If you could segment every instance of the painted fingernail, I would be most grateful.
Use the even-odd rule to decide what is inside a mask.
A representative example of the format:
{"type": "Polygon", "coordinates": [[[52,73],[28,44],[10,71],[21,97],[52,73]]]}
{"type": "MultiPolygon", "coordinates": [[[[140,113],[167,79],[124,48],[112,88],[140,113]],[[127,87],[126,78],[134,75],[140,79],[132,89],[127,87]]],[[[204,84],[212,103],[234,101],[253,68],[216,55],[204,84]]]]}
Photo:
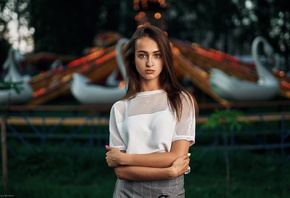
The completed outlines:
{"type": "Polygon", "coordinates": [[[109,145],[105,145],[106,149],[108,146],[109,145]]]}
{"type": "Polygon", "coordinates": [[[191,153],[187,153],[188,157],[192,156],[191,155],[191,153]]]}

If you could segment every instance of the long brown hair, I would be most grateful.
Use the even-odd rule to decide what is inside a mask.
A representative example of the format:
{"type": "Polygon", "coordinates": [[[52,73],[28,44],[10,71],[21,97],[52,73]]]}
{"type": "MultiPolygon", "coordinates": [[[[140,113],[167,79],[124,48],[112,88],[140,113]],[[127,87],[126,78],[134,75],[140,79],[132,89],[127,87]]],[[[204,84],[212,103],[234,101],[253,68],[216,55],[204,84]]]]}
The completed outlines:
{"type": "Polygon", "coordinates": [[[162,30],[157,27],[150,25],[144,25],[136,30],[129,42],[126,46],[124,52],[124,56],[127,75],[129,80],[127,92],[123,99],[130,99],[135,97],[138,92],[141,92],[140,76],[136,68],[135,64],[135,45],[137,40],[143,37],[148,37],[152,39],[157,43],[159,48],[161,52],[161,56],[163,61],[163,69],[159,76],[159,80],[161,88],[167,92],[168,100],[171,108],[176,115],[178,120],[180,119],[182,112],[182,98],[184,93],[188,96],[190,104],[195,106],[195,110],[196,116],[198,113],[198,109],[195,98],[180,84],[175,74],[173,63],[173,57],[171,47],[168,39],[166,34],[162,30]]]}

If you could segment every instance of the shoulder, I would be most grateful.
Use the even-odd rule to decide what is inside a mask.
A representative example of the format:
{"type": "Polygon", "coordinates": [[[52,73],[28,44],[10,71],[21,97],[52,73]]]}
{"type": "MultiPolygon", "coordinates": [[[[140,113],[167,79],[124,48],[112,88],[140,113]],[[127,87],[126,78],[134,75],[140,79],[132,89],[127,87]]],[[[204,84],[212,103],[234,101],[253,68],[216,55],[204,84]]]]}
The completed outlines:
{"type": "Polygon", "coordinates": [[[194,97],[190,93],[186,91],[182,91],[180,94],[181,100],[183,103],[189,103],[189,104],[194,102],[194,97]]]}
{"type": "Polygon", "coordinates": [[[126,100],[120,100],[116,102],[112,105],[112,109],[113,108],[117,109],[122,107],[126,105],[124,104],[128,101],[126,100]]]}
{"type": "Polygon", "coordinates": [[[127,100],[121,100],[116,102],[112,105],[111,112],[113,110],[119,112],[125,111],[123,110],[125,109],[127,100]]]}
{"type": "Polygon", "coordinates": [[[183,107],[190,109],[191,111],[195,111],[196,107],[197,109],[195,99],[193,95],[191,93],[184,91],[182,91],[180,95],[183,107]]]}
{"type": "Polygon", "coordinates": [[[113,104],[111,110],[111,115],[116,115],[114,116],[120,117],[118,116],[124,117],[126,110],[126,109],[128,106],[127,104],[129,100],[128,99],[125,99],[118,101],[113,104]]]}

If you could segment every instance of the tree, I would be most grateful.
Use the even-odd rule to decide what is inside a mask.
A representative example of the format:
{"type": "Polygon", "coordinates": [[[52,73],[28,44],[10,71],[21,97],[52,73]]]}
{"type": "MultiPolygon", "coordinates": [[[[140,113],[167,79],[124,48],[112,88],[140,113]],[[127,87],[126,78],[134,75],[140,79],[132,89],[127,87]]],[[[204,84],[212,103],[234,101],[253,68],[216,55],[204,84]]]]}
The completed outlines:
{"type": "Polygon", "coordinates": [[[204,47],[208,47],[218,49],[227,53],[230,51],[229,47],[231,34],[235,26],[233,19],[233,17],[239,13],[237,4],[232,1],[224,0],[218,0],[214,1],[208,0],[188,0],[184,1],[172,1],[172,5],[168,10],[168,15],[169,33],[176,37],[184,40],[188,40],[196,42],[200,44],[204,47]]]}
{"type": "Polygon", "coordinates": [[[81,54],[84,47],[91,45],[97,26],[97,20],[100,7],[98,6],[99,0],[90,1],[92,0],[86,0],[85,3],[75,0],[67,1],[49,0],[39,0],[37,1],[30,1],[29,7],[30,17],[29,25],[35,29],[34,37],[35,45],[35,51],[46,51],[63,54],[81,54]]]}
{"type": "Polygon", "coordinates": [[[245,42],[245,40],[252,41],[257,36],[261,36],[265,37],[279,54],[284,55],[285,61],[286,71],[290,70],[289,69],[289,60],[290,38],[290,5],[287,1],[281,0],[249,0],[245,2],[244,0],[235,0],[238,6],[240,11],[235,20],[236,26],[239,30],[239,34],[236,35],[236,39],[241,43],[245,42]]]}
{"type": "Polygon", "coordinates": [[[230,134],[230,132],[234,131],[237,132],[241,131],[244,125],[248,124],[249,123],[245,120],[241,120],[237,117],[243,116],[243,113],[239,111],[235,110],[216,110],[215,112],[211,114],[208,120],[203,126],[203,127],[211,129],[219,128],[221,131],[223,140],[224,140],[225,157],[226,165],[226,182],[227,186],[226,197],[228,198],[230,195],[230,170],[228,141],[230,134]]]}
{"type": "Polygon", "coordinates": [[[289,2],[282,0],[276,0],[273,2],[273,6],[271,12],[272,12],[271,25],[270,37],[278,41],[277,46],[278,48],[284,56],[286,62],[285,63],[285,69],[287,73],[290,69],[289,57],[290,55],[290,7],[289,2]]]}
{"type": "Polygon", "coordinates": [[[4,37],[4,35],[7,31],[7,27],[8,19],[6,18],[9,18],[5,15],[4,14],[4,10],[6,7],[6,3],[7,5],[8,0],[1,0],[0,3],[0,39],[1,41],[4,37]]]}
{"type": "MultiPolygon", "coordinates": [[[[7,57],[8,51],[10,47],[10,45],[7,38],[8,33],[8,29],[7,25],[9,20],[10,20],[9,16],[6,14],[4,14],[4,10],[6,9],[6,6],[8,2],[8,0],[0,0],[0,53],[0,66],[2,66],[5,61],[6,57],[7,57]]],[[[0,79],[1,77],[1,72],[0,74],[0,79]]]]}
{"type": "Polygon", "coordinates": [[[25,43],[28,43],[30,46],[33,45],[33,40],[32,42],[31,35],[32,29],[29,29],[28,24],[29,14],[27,8],[28,3],[27,0],[3,0],[1,3],[0,25],[0,29],[3,29],[2,34],[1,32],[0,38],[4,38],[12,44],[13,44],[15,48],[18,48],[25,43]],[[10,26],[10,28],[7,27],[10,26]]]}
{"type": "Polygon", "coordinates": [[[263,36],[272,44],[276,52],[285,56],[287,66],[289,66],[288,58],[290,45],[290,4],[284,0],[217,0],[213,1],[209,0],[187,0],[181,1],[167,0],[171,3],[171,7],[167,11],[167,19],[169,35],[180,39],[198,43],[205,48],[214,48],[229,53],[243,53],[250,54],[250,45],[256,36],[263,36]]]}
{"type": "Polygon", "coordinates": [[[82,55],[83,49],[93,45],[94,37],[99,33],[107,31],[118,31],[119,25],[120,3],[119,1],[109,0],[104,1],[100,0],[87,0],[83,1],[75,0],[68,1],[50,0],[40,0],[36,1],[31,1],[29,6],[30,12],[30,26],[35,28],[34,38],[35,44],[35,51],[47,51],[62,54],[67,54],[82,55]]]}

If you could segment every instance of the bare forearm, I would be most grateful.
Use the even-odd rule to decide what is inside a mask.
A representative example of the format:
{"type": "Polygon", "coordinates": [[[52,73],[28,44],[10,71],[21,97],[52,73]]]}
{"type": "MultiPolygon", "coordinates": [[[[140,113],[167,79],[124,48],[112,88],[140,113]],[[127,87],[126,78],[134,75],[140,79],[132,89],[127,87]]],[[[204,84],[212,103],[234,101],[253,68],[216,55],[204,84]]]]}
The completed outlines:
{"type": "Polygon", "coordinates": [[[169,179],[173,179],[177,177],[178,176],[178,172],[174,167],[162,168],[145,167],[137,166],[119,166],[115,168],[114,169],[116,174],[118,178],[124,180],[141,181],[158,180],[169,179]]]}
{"type": "Polygon", "coordinates": [[[181,141],[177,141],[172,144],[172,147],[170,152],[161,153],[141,154],[131,154],[123,153],[119,159],[120,165],[131,165],[149,167],[155,167],[160,168],[167,167],[171,166],[174,161],[179,157],[183,155],[187,154],[189,147],[190,142],[183,140],[179,140],[181,141]]]}
{"type": "Polygon", "coordinates": [[[125,152],[120,160],[120,164],[123,165],[131,165],[149,167],[156,167],[161,168],[170,167],[176,158],[179,157],[177,154],[171,152],[167,152],[165,153],[161,153],[141,154],[126,154],[125,152]]]}

